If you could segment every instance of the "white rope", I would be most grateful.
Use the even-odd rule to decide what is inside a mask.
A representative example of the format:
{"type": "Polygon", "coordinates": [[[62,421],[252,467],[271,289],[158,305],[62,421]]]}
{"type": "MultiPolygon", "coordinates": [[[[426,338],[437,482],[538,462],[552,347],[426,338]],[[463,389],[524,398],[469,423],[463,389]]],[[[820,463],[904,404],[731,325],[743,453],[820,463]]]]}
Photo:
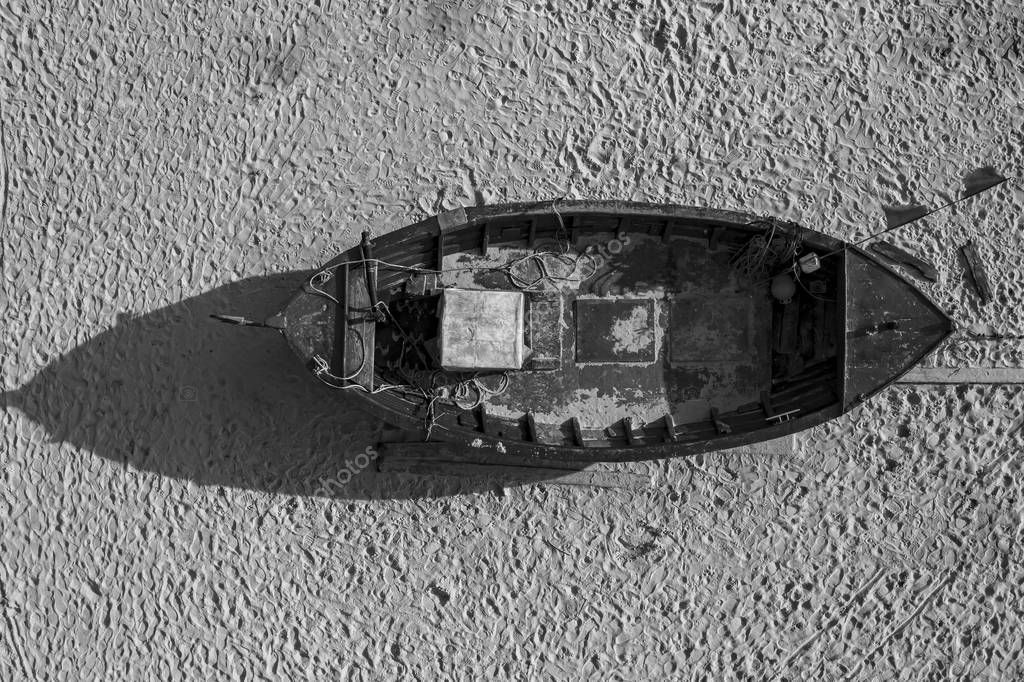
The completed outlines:
{"type": "Polygon", "coordinates": [[[593,276],[599,269],[593,256],[588,252],[573,256],[567,253],[560,254],[548,251],[531,253],[514,260],[507,265],[496,269],[504,271],[517,288],[528,291],[538,290],[543,283],[571,282],[576,283],[582,282],[593,276]],[[537,277],[528,281],[524,276],[517,274],[516,269],[524,263],[533,263],[538,271],[537,277]],[[551,274],[546,258],[550,258],[566,266],[571,266],[569,273],[565,275],[551,274]],[[590,272],[583,273],[580,266],[583,261],[587,261],[591,264],[590,272]]]}
{"type": "Polygon", "coordinates": [[[311,290],[316,293],[326,297],[338,305],[341,305],[340,301],[332,295],[316,286],[314,279],[318,285],[330,280],[331,276],[327,271],[321,271],[314,274],[309,280],[308,285],[311,290]]]}

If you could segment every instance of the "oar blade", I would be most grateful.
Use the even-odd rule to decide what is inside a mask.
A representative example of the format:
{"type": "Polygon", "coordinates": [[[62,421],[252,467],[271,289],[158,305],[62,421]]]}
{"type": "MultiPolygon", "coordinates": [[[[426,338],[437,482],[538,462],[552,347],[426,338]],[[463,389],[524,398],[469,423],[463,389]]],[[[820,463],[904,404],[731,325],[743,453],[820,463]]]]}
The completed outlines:
{"type": "Polygon", "coordinates": [[[247,319],[245,317],[220,314],[211,314],[210,317],[224,323],[241,326],[265,326],[263,323],[247,319]]]}
{"type": "Polygon", "coordinates": [[[971,171],[964,175],[963,180],[964,188],[961,193],[961,199],[965,199],[985,191],[1006,181],[1007,178],[998,173],[992,166],[985,166],[971,171]]]}
{"type": "Polygon", "coordinates": [[[930,211],[927,207],[917,204],[900,206],[883,206],[883,210],[886,218],[887,228],[891,229],[915,221],[928,214],[930,211]]]}

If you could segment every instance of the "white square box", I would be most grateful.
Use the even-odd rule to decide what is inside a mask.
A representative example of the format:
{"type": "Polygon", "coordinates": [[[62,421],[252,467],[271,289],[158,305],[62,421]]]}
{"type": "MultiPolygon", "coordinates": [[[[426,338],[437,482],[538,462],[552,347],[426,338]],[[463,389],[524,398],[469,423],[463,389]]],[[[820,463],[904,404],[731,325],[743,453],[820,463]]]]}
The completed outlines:
{"type": "Polygon", "coordinates": [[[524,359],[524,318],[525,296],[521,291],[477,290],[450,288],[443,290],[439,309],[440,319],[439,345],[440,363],[444,370],[454,371],[521,369],[524,359]]]}

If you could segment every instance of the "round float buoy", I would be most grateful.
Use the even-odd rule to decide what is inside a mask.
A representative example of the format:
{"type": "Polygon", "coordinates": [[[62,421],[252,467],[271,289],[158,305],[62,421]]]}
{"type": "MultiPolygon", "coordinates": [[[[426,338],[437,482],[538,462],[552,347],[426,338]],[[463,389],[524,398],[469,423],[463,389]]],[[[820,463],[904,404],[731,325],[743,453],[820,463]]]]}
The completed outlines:
{"type": "Polygon", "coordinates": [[[771,295],[782,304],[785,305],[791,302],[793,297],[796,292],[796,285],[791,275],[787,273],[783,273],[774,277],[771,284],[771,295]]]}

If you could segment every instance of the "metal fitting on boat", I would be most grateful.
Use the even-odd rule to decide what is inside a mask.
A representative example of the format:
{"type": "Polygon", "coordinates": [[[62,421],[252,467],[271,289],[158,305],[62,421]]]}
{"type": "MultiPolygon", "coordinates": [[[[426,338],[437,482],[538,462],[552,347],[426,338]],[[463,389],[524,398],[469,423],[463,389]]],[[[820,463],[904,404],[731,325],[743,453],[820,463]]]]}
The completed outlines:
{"type": "Polygon", "coordinates": [[[812,273],[820,269],[820,261],[818,255],[815,253],[808,253],[800,258],[798,262],[801,270],[803,273],[808,274],[812,273]]]}

